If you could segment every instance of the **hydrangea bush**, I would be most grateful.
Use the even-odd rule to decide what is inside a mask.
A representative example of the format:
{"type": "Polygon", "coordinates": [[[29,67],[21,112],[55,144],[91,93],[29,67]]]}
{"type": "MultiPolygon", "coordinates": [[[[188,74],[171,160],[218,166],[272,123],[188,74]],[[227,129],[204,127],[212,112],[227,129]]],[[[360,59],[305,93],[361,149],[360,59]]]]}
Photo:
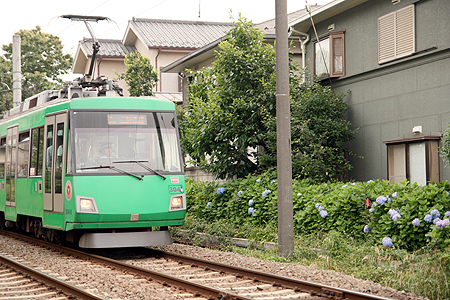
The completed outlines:
{"type": "MultiPolygon", "coordinates": [[[[412,250],[416,250],[424,246],[445,247],[450,244],[450,228],[449,224],[450,212],[450,183],[446,182],[424,186],[412,185],[407,182],[392,184],[385,180],[351,183],[334,183],[312,184],[306,180],[293,180],[293,195],[294,223],[295,233],[306,234],[336,230],[381,245],[412,250]]],[[[246,223],[262,226],[276,226],[278,217],[277,206],[277,188],[276,173],[266,173],[259,176],[250,176],[223,184],[187,181],[188,213],[206,220],[226,220],[238,225],[246,223]]]]}

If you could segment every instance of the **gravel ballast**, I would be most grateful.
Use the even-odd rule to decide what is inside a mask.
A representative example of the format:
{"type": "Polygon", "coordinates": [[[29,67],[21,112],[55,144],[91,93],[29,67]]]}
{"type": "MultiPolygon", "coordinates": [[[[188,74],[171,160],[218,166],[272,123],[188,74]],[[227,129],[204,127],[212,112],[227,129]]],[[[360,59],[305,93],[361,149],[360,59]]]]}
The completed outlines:
{"type": "MultiPolygon", "coordinates": [[[[180,294],[185,292],[164,286],[158,283],[139,279],[121,272],[87,262],[20,241],[0,235],[0,253],[22,259],[38,268],[70,282],[105,298],[130,300],[139,299],[183,299],[180,294]]],[[[407,300],[421,300],[428,299],[413,294],[395,290],[370,281],[360,280],[348,275],[344,275],[334,271],[325,270],[314,267],[309,267],[293,264],[267,261],[230,252],[226,252],[182,244],[173,244],[171,245],[157,247],[162,250],[199,258],[280,275],[323,284],[334,287],[372,294],[392,299],[407,300]]]]}
{"type": "Polygon", "coordinates": [[[351,276],[328,270],[324,270],[316,267],[312,267],[295,264],[267,261],[230,252],[225,252],[218,250],[214,250],[187,245],[175,243],[171,245],[157,247],[162,250],[213,261],[240,267],[253,269],[265,272],[298,279],[301,280],[323,284],[334,287],[371,294],[392,299],[407,300],[424,300],[428,298],[382,286],[382,285],[371,281],[363,280],[351,276]]]}

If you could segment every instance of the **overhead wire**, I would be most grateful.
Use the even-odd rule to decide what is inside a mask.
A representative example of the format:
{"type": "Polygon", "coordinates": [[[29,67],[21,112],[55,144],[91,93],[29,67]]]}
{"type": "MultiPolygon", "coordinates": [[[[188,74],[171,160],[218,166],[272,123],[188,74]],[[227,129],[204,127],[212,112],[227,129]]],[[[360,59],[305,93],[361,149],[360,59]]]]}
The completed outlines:
{"type": "MultiPolygon", "coordinates": [[[[150,10],[155,8],[160,5],[170,0],[164,0],[159,3],[147,9],[136,15],[134,16],[139,16],[145,13],[150,10]]],[[[112,28],[111,28],[109,29],[108,29],[99,34],[100,35],[101,35],[112,30],[112,28]]],[[[128,19],[118,24],[118,26],[128,22],[128,19]]]]}

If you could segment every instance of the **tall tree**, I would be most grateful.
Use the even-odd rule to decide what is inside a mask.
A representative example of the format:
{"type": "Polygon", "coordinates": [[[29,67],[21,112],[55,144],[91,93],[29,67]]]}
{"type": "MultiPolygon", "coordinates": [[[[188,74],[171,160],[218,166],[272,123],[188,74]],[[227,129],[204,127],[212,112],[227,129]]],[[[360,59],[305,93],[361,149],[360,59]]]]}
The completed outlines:
{"type": "MultiPolygon", "coordinates": [[[[22,97],[25,99],[35,94],[47,89],[58,88],[63,81],[57,76],[68,73],[73,61],[72,55],[63,53],[63,46],[59,37],[42,32],[40,26],[36,26],[36,28],[31,30],[21,30],[16,33],[21,36],[21,60],[22,82],[22,97]]],[[[12,43],[7,45],[3,45],[2,49],[6,52],[0,62],[0,68],[12,73],[12,43]]],[[[12,78],[6,78],[0,77],[0,79],[8,81],[8,85],[12,88],[12,78]]]]}
{"type": "Polygon", "coordinates": [[[124,79],[126,83],[129,87],[129,92],[131,96],[154,96],[153,90],[158,80],[158,75],[151,63],[149,58],[138,53],[130,53],[125,56],[125,61],[126,71],[121,74],[114,72],[118,75],[118,79],[124,79]]]}
{"type": "Polygon", "coordinates": [[[185,117],[186,127],[184,131],[185,140],[188,144],[188,151],[191,156],[220,178],[235,176],[241,177],[254,172],[258,169],[258,154],[255,150],[260,145],[264,145],[264,134],[266,130],[261,113],[262,109],[275,113],[275,53],[272,45],[264,43],[264,36],[261,31],[253,27],[253,23],[240,16],[234,26],[228,33],[228,39],[219,45],[220,50],[216,54],[216,59],[211,68],[197,74],[189,89],[189,104],[185,117]]]}
{"type": "MultiPolygon", "coordinates": [[[[275,67],[275,52],[273,46],[265,43],[262,32],[254,28],[252,23],[240,17],[228,34],[228,39],[221,43],[212,67],[195,73],[191,73],[192,79],[189,86],[189,103],[180,119],[180,127],[183,150],[187,153],[199,164],[220,178],[243,177],[252,173],[276,167],[276,148],[275,67]],[[264,151],[254,151],[263,147],[264,151]]],[[[299,67],[291,61],[290,68],[291,117],[292,135],[293,175],[302,178],[310,178],[316,181],[326,181],[337,177],[350,167],[344,153],[343,144],[353,137],[354,131],[350,130],[350,123],[343,118],[348,108],[347,104],[343,101],[344,95],[339,94],[335,96],[332,90],[319,84],[301,84],[300,71],[299,67]]]]}

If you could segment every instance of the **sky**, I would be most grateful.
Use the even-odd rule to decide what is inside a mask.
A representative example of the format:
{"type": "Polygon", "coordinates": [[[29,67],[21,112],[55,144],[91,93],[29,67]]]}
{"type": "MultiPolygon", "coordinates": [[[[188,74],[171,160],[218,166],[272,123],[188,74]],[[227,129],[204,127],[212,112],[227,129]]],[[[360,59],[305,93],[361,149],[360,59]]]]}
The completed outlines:
{"type": "MultiPolygon", "coordinates": [[[[97,39],[122,39],[128,23],[133,17],[140,18],[220,22],[232,22],[231,16],[237,18],[239,14],[255,23],[259,23],[275,17],[275,0],[150,0],[146,1],[128,0],[77,0],[73,1],[61,0],[16,0],[14,1],[3,1],[0,5],[1,9],[0,24],[0,46],[11,43],[13,35],[21,29],[32,29],[39,25],[42,31],[60,37],[64,47],[64,52],[75,55],[78,43],[84,37],[92,37],[83,22],[78,22],[58,17],[64,15],[84,15],[108,17],[113,21],[100,21],[96,23],[90,23],[97,39]]],[[[289,13],[305,8],[306,2],[311,5],[328,3],[332,0],[287,0],[287,9],[289,13]]]]}

